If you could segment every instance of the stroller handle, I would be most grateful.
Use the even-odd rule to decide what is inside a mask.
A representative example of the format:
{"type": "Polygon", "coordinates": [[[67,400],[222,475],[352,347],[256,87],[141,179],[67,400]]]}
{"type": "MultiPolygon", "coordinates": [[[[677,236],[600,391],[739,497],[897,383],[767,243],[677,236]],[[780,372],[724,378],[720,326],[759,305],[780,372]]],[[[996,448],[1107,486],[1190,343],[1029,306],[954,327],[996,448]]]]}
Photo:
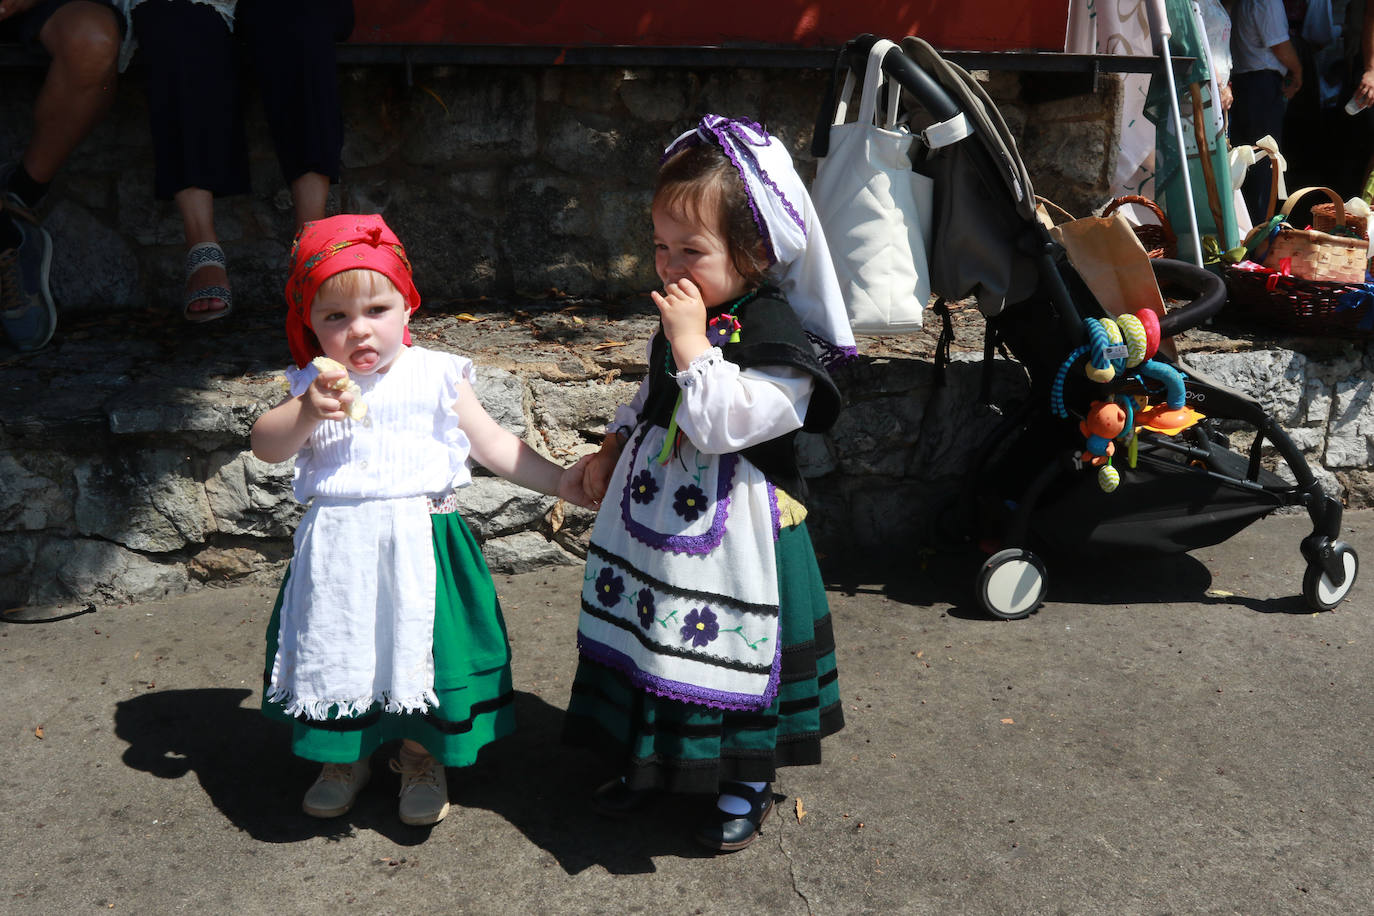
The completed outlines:
{"type": "MultiPolygon", "coordinates": [[[[899,47],[892,47],[883,58],[882,69],[900,83],[904,90],[912,93],[926,110],[937,120],[943,121],[953,117],[959,113],[959,108],[943,87],[929,74],[908,57],[899,47]]],[[[858,61],[865,59],[875,43],[879,40],[878,36],[866,33],[850,41],[847,46],[856,53],[858,61]]]]}
{"type": "Polygon", "coordinates": [[[1192,300],[1186,305],[1168,312],[1160,321],[1160,337],[1168,337],[1198,326],[1219,312],[1226,302],[1226,288],[1221,278],[1211,272],[1184,261],[1163,258],[1150,260],[1156,277],[1161,284],[1168,283],[1188,289],[1192,300]]]}
{"type": "MultiPolygon", "coordinates": [[[[912,93],[923,107],[938,120],[947,120],[959,113],[958,105],[937,80],[908,57],[898,45],[889,49],[883,58],[882,67],[886,74],[895,78],[904,91],[912,93]]],[[[848,68],[856,66],[862,75],[864,62],[879,37],[866,32],[845,43],[836,55],[831,77],[816,121],[811,150],[817,160],[829,155],[830,130],[835,114],[841,74],[848,68]]]]}

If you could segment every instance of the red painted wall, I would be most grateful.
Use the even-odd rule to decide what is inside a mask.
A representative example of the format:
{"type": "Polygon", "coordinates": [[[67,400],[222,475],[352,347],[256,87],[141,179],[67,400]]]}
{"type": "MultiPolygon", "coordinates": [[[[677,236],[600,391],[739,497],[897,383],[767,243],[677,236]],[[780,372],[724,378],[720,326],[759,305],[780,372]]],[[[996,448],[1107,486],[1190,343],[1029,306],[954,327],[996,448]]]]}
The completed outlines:
{"type": "Polygon", "coordinates": [[[942,50],[1063,50],[1069,0],[753,0],[435,0],[356,0],[357,25],[352,41],[455,44],[705,46],[742,43],[800,47],[833,47],[865,31],[895,39],[910,34],[919,35],[942,50]]]}

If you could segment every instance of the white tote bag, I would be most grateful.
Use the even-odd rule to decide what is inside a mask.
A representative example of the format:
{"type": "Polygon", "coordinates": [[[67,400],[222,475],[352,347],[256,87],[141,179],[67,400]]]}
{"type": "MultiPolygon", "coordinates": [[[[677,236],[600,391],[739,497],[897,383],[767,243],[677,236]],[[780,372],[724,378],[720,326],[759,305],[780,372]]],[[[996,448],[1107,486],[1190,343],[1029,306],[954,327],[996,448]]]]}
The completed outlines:
{"type": "Polygon", "coordinates": [[[900,84],[882,74],[881,61],[893,42],[878,40],[868,58],[856,122],[844,123],[855,82],[852,69],[847,73],[830,128],[828,155],[820,160],[811,195],[823,227],[853,329],[857,332],[895,333],[921,330],[924,307],[930,298],[929,247],[933,209],[933,184],[931,179],[912,170],[911,149],[916,137],[899,121],[900,84]],[[876,111],[880,85],[888,83],[888,102],[883,113],[876,111]]]}

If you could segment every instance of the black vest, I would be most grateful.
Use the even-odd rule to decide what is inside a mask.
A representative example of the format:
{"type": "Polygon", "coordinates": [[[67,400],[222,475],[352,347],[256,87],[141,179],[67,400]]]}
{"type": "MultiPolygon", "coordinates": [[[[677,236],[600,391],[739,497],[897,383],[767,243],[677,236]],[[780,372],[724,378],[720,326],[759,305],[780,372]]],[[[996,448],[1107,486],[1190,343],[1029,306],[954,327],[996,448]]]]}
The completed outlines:
{"type": "MultiPolygon", "coordinates": [[[[813,377],[815,384],[802,428],[809,432],[822,432],[830,428],[837,418],[841,404],[839,391],[829,374],[816,357],[814,350],[796,315],[776,288],[766,287],[756,297],[740,306],[735,314],[740,323],[739,341],[721,346],[724,358],[744,368],[784,366],[805,372],[813,377]]],[[[653,338],[649,362],[649,392],[639,420],[666,428],[670,423],[680,390],[676,382],[668,373],[677,369],[673,364],[669,345],[661,330],[653,338]]],[[[742,454],[765,474],[768,480],[798,500],[805,499],[806,486],[797,466],[794,442],[797,433],[793,432],[743,450],[742,454]]]]}

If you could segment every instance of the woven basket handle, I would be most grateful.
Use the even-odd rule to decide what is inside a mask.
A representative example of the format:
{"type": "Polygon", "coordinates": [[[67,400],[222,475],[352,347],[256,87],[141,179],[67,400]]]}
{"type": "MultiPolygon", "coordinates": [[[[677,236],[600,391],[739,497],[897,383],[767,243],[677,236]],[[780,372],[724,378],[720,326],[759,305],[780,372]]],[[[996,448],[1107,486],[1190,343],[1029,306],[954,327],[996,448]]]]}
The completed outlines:
{"type": "Polygon", "coordinates": [[[1155,201],[1147,197],[1136,195],[1124,195],[1114,199],[1105,206],[1100,216],[1105,217],[1109,216],[1120,207],[1127,204],[1133,204],[1143,206],[1154,214],[1160,226],[1168,237],[1176,241],[1176,236],[1165,214],[1155,201]]]}
{"type": "Polygon", "coordinates": [[[1136,204],[1144,207],[1154,213],[1161,225],[1166,225],[1167,221],[1161,209],[1156,202],[1146,197],[1137,195],[1124,195],[1111,200],[1102,211],[1101,216],[1106,217],[1120,207],[1127,204],[1136,204]]]}
{"type": "Polygon", "coordinates": [[[1290,215],[1299,199],[1311,192],[1320,192],[1326,194],[1335,206],[1335,218],[1337,226],[1345,226],[1345,212],[1344,203],[1340,196],[1331,188],[1313,186],[1301,189],[1289,196],[1285,202],[1282,211],[1282,216],[1285,222],[1289,221],[1290,215]]]}

